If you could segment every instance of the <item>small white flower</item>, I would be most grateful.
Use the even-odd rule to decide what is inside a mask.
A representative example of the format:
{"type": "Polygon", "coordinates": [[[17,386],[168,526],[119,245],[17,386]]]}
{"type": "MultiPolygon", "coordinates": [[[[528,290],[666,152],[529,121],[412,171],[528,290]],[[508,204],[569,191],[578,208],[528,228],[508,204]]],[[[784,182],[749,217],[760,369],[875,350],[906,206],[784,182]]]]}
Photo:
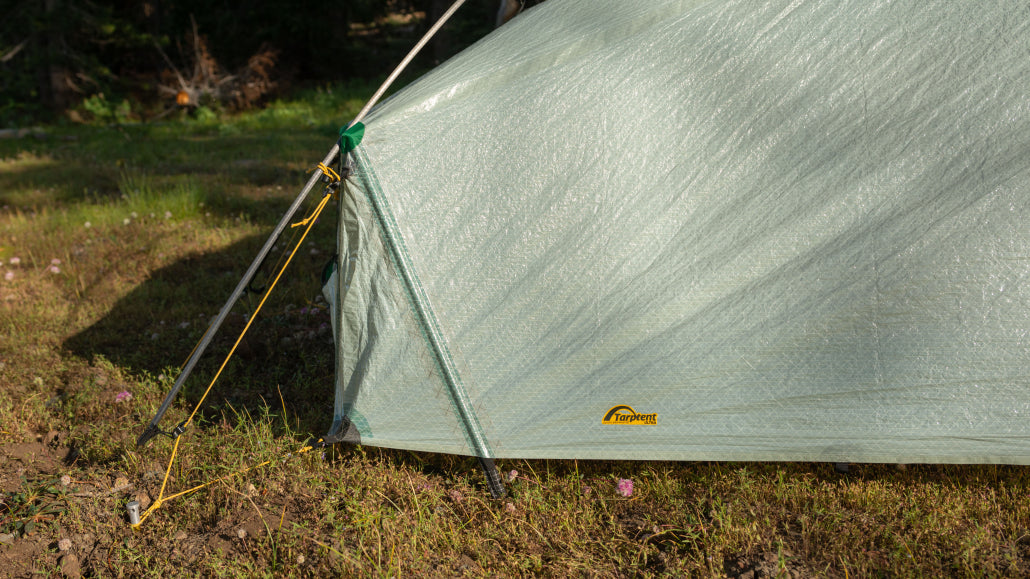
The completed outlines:
{"type": "Polygon", "coordinates": [[[87,221],[84,223],[84,227],[88,229],[89,228],[92,226],[91,222],[87,221]]]}
{"type": "Polygon", "coordinates": [[[129,225],[131,221],[129,218],[125,218],[124,220],[123,218],[123,225],[129,225]]]}
{"type": "Polygon", "coordinates": [[[138,218],[138,213],[134,211],[132,212],[131,213],[131,217],[134,219],[138,218]]]}
{"type": "Polygon", "coordinates": [[[165,211],[164,216],[165,219],[169,219],[172,217],[172,213],[169,211],[165,211]]]}

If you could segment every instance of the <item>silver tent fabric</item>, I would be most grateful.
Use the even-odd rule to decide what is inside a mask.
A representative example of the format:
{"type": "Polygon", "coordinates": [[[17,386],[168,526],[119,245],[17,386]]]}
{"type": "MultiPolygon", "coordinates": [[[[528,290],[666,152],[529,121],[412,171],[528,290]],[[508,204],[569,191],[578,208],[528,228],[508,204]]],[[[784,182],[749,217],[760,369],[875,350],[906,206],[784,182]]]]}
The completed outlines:
{"type": "Polygon", "coordinates": [[[330,283],[338,348],[336,419],[349,418],[366,444],[498,457],[724,460],[1030,463],[1030,12],[1024,2],[839,0],[699,1],[551,0],[519,17],[383,103],[368,117],[364,141],[353,154],[355,172],[341,207],[340,268],[330,283]],[[622,405],[654,420],[603,425],[604,416],[622,405]]]}

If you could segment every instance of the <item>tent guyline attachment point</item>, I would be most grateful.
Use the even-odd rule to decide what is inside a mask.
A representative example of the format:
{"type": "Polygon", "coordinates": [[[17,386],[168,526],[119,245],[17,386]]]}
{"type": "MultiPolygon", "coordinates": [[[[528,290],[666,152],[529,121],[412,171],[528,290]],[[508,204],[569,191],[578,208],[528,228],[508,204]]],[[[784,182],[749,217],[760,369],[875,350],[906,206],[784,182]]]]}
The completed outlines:
{"type": "MultiPolygon", "coordinates": [[[[343,171],[338,173],[323,163],[319,163],[314,169],[322,172],[321,182],[327,185],[323,195],[335,195],[339,188],[341,181],[347,174],[343,171]],[[344,177],[340,177],[342,173],[344,177]]],[[[250,279],[243,293],[247,294],[262,295],[267,289],[267,287],[255,287],[254,282],[258,272],[265,267],[268,257],[267,255],[255,272],[254,277],[250,279]]],[[[292,229],[307,223],[303,220],[302,222],[291,224],[292,229]]],[[[273,247],[282,238],[282,231],[273,243],[273,247]]],[[[278,268],[283,257],[280,256],[279,261],[273,269],[278,268]]]]}
{"type": "Polygon", "coordinates": [[[317,169],[323,173],[322,182],[335,190],[339,185],[342,179],[341,175],[334,170],[323,163],[318,163],[317,169]]]}

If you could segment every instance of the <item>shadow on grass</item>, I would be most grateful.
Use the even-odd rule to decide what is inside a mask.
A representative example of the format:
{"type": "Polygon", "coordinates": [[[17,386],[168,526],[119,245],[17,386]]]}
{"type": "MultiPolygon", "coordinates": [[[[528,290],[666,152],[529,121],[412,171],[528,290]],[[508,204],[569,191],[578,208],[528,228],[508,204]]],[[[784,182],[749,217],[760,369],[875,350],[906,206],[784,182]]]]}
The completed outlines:
{"type": "MultiPolygon", "coordinates": [[[[199,423],[215,423],[242,410],[258,416],[263,408],[279,409],[284,403],[293,428],[301,432],[325,432],[332,420],[333,354],[329,312],[324,302],[319,299],[321,270],[332,254],[326,238],[333,233],[326,223],[316,253],[305,243],[249,328],[203,405],[199,423]]],[[[241,240],[219,251],[190,255],[155,271],[117,302],[102,318],[62,343],[69,353],[85,360],[104,359],[166,395],[184,362],[233,291],[266,239],[262,235],[241,240]]],[[[194,408],[261,301],[262,294],[248,291],[233,308],[177,398],[175,407],[194,408]]],[[[266,287],[290,235],[289,230],[258,273],[252,287],[266,287]]],[[[256,208],[254,213],[273,214],[271,208],[256,208]]],[[[150,420],[142,416],[140,427],[150,420]]],[[[279,200],[266,202],[278,206],[279,200]]]]}

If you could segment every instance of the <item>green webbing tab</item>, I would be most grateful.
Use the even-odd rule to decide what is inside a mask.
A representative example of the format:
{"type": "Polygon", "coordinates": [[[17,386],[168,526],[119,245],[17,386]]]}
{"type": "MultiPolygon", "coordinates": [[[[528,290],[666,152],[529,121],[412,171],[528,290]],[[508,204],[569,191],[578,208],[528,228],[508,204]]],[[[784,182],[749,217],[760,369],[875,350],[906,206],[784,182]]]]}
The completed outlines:
{"type": "Polygon", "coordinates": [[[364,131],[364,127],[363,123],[359,122],[340,129],[340,146],[344,154],[348,153],[356,148],[360,143],[363,137],[364,131]]]}

